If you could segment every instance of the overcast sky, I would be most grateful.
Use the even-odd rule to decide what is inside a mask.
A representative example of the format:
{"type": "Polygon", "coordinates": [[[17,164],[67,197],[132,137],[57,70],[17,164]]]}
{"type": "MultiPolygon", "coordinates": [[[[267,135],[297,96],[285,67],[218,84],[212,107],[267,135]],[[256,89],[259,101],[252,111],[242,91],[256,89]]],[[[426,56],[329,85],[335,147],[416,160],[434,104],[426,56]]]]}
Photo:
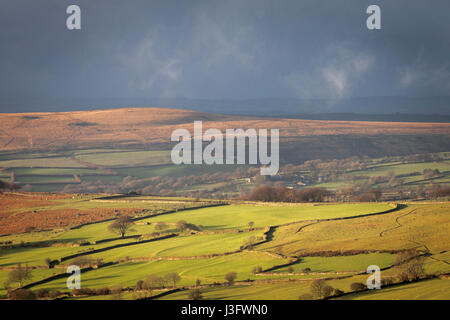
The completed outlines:
{"type": "MultiPolygon", "coordinates": [[[[134,0],[89,0],[85,1],[47,0],[0,0],[0,112],[12,112],[24,101],[50,101],[69,98],[104,99],[147,97],[213,99],[296,98],[325,98],[342,99],[352,97],[381,96],[450,96],[450,0],[419,1],[405,0],[386,1],[346,0],[321,1],[313,0],[274,1],[258,0],[206,1],[134,0]],[[81,7],[82,30],[66,30],[66,7],[74,3],[81,7]],[[378,4],[381,8],[382,29],[374,31],[366,29],[366,8],[371,4],[378,4]]],[[[39,111],[40,105],[36,105],[33,111],[39,111]]]]}

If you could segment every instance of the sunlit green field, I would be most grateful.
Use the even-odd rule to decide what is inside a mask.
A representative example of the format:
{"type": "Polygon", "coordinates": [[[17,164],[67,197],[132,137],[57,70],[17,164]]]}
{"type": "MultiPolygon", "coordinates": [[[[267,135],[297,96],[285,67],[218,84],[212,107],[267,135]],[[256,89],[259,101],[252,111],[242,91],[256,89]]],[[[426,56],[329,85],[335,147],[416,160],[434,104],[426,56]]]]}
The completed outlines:
{"type": "Polygon", "coordinates": [[[284,224],[304,220],[327,219],[360,215],[379,212],[392,209],[392,206],[385,204],[371,204],[363,203],[361,204],[318,205],[304,204],[287,204],[283,205],[275,204],[249,204],[233,205],[225,207],[211,208],[152,218],[148,219],[149,222],[157,221],[170,222],[176,222],[183,219],[191,223],[203,225],[209,229],[218,230],[237,228],[243,228],[247,226],[249,221],[253,221],[255,227],[260,227],[284,224]]]}
{"type": "MultiPolygon", "coordinates": [[[[156,275],[163,276],[168,273],[175,272],[179,273],[182,279],[179,285],[194,285],[198,278],[204,283],[223,282],[225,274],[231,270],[237,272],[238,276],[237,280],[245,280],[250,278],[252,268],[256,266],[261,266],[267,268],[279,263],[285,263],[288,261],[263,253],[245,252],[238,254],[207,259],[167,260],[161,260],[146,262],[130,262],[106,267],[93,272],[88,272],[82,275],[82,282],[84,286],[92,288],[110,287],[119,284],[126,287],[135,285],[137,281],[143,280],[150,275],[156,275]]],[[[37,287],[53,289],[64,290],[66,285],[65,280],[57,280],[37,287]]]]}
{"type": "Polygon", "coordinates": [[[347,256],[326,257],[309,257],[301,258],[299,262],[287,267],[280,268],[275,271],[280,273],[287,272],[292,268],[294,272],[302,272],[305,268],[309,268],[315,272],[334,272],[357,271],[365,271],[368,266],[375,264],[382,268],[392,265],[394,262],[394,255],[387,253],[372,253],[368,254],[363,254],[347,256]]]}

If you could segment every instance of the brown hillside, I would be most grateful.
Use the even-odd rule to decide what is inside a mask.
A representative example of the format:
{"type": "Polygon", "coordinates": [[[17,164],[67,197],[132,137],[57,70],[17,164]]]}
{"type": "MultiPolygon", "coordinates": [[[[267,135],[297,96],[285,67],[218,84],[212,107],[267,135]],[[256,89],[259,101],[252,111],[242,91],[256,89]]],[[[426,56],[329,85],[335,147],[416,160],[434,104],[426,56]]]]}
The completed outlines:
{"type": "Polygon", "coordinates": [[[208,128],[217,128],[223,131],[228,128],[278,128],[282,137],[290,137],[328,135],[346,135],[350,134],[367,135],[376,135],[380,134],[401,135],[409,134],[424,135],[436,134],[443,135],[450,134],[450,123],[403,123],[381,122],[329,121],[287,119],[251,118],[247,117],[218,115],[185,110],[154,108],[126,108],[108,110],[50,113],[0,114],[0,150],[39,149],[50,149],[92,147],[107,145],[121,146],[135,144],[149,145],[156,143],[169,143],[172,131],[176,128],[185,128],[192,130],[193,120],[202,120],[204,124],[204,131],[208,128]]]}

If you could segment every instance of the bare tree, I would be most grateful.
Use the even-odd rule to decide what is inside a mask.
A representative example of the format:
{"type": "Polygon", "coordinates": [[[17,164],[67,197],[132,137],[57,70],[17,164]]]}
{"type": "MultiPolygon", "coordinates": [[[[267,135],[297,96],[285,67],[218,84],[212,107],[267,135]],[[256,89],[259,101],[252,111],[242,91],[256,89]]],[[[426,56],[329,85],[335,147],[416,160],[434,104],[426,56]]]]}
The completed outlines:
{"type": "Polygon", "coordinates": [[[46,265],[47,265],[49,269],[53,267],[52,266],[53,264],[52,259],[48,258],[47,257],[44,261],[46,265]]]}
{"type": "Polygon", "coordinates": [[[329,296],[333,293],[334,289],[330,286],[326,284],[325,280],[321,279],[319,279],[312,282],[310,290],[311,290],[312,295],[320,299],[323,299],[329,296]]]}
{"type": "Polygon", "coordinates": [[[167,281],[171,281],[173,283],[173,287],[176,287],[176,283],[180,281],[181,279],[181,278],[178,273],[174,272],[175,273],[170,273],[165,276],[165,279],[166,277],[167,281]]]}
{"type": "Polygon", "coordinates": [[[225,275],[225,280],[227,280],[228,284],[231,285],[233,284],[237,276],[237,273],[235,272],[230,272],[225,275]]]}
{"type": "Polygon", "coordinates": [[[13,300],[34,300],[36,299],[36,295],[33,291],[24,289],[17,289],[8,293],[8,299],[13,300]]]}
{"type": "Polygon", "coordinates": [[[191,300],[199,300],[203,299],[203,297],[200,290],[198,289],[194,289],[189,292],[188,298],[191,300]]]}
{"type": "Polygon", "coordinates": [[[20,288],[24,285],[23,284],[26,280],[30,280],[32,278],[31,269],[27,264],[24,268],[20,263],[17,266],[17,268],[9,272],[8,277],[8,283],[18,283],[20,288]]]}
{"type": "Polygon", "coordinates": [[[350,285],[350,289],[353,291],[361,291],[366,289],[366,285],[363,285],[365,284],[359,282],[355,282],[350,285]]]}
{"type": "Polygon", "coordinates": [[[115,285],[115,286],[110,289],[112,295],[111,296],[111,300],[121,300],[122,298],[122,287],[119,283],[119,285],[115,285]]]}
{"type": "Polygon", "coordinates": [[[0,193],[5,190],[14,191],[20,189],[20,186],[12,182],[6,182],[2,180],[0,180],[0,193]]]}
{"type": "Polygon", "coordinates": [[[160,231],[161,231],[168,228],[168,225],[166,223],[162,222],[159,222],[155,224],[155,230],[160,231]]]}
{"type": "Polygon", "coordinates": [[[134,223],[131,217],[127,216],[122,216],[117,219],[108,227],[111,232],[118,234],[120,234],[123,239],[126,233],[126,232],[130,231],[131,227],[135,224],[134,223]]]}
{"type": "Polygon", "coordinates": [[[164,288],[166,283],[166,279],[163,279],[165,278],[154,275],[149,275],[145,280],[145,285],[147,289],[151,291],[152,290],[158,288],[164,288]]]}

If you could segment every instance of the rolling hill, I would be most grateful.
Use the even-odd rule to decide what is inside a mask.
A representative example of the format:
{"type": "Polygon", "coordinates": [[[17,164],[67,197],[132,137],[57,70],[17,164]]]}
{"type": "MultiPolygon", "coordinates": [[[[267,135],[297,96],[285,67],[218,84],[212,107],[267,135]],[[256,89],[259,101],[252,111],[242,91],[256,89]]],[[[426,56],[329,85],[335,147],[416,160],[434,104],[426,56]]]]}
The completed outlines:
{"type": "Polygon", "coordinates": [[[176,109],[148,108],[125,108],[104,110],[49,113],[32,113],[0,114],[0,150],[48,150],[88,148],[96,147],[141,145],[148,146],[162,144],[167,148],[172,130],[179,128],[185,128],[192,129],[193,120],[202,120],[204,124],[204,131],[208,128],[217,128],[223,131],[227,128],[279,128],[282,142],[301,140],[302,137],[326,136],[363,136],[392,135],[396,136],[415,135],[426,136],[450,135],[450,123],[407,123],[348,121],[336,121],[262,118],[220,115],[176,109]]]}

